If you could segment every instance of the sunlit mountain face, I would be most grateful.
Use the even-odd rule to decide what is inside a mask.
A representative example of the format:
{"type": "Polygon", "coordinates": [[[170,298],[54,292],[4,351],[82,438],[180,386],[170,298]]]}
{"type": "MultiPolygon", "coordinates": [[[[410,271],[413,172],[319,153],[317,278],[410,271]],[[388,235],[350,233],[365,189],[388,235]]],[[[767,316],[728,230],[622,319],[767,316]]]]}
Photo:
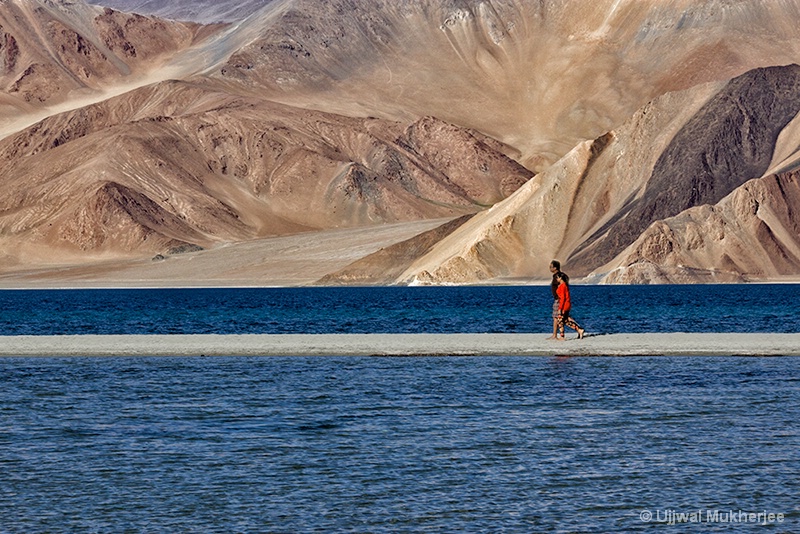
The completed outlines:
{"type": "Polygon", "coordinates": [[[137,0],[119,0],[97,1],[92,0],[87,3],[123,11],[157,16],[161,18],[209,23],[240,21],[275,0],[253,0],[247,1],[229,0],[209,1],[205,0],[195,1],[137,0]]]}
{"type": "Polygon", "coordinates": [[[549,3],[511,0],[408,0],[400,2],[281,0],[254,2],[65,2],[9,0],[0,4],[0,160],[0,265],[12,270],[42,265],[56,255],[73,265],[191,251],[194,255],[243,242],[336,229],[457,219],[444,230],[398,244],[394,251],[361,263],[360,280],[409,283],[440,283],[544,277],[551,256],[572,264],[572,272],[611,282],[730,281],[790,275],[800,270],[794,175],[800,136],[797,120],[800,9],[793,1],[569,1],[549,3]],[[711,210],[700,227],[696,210],[711,210]]]}

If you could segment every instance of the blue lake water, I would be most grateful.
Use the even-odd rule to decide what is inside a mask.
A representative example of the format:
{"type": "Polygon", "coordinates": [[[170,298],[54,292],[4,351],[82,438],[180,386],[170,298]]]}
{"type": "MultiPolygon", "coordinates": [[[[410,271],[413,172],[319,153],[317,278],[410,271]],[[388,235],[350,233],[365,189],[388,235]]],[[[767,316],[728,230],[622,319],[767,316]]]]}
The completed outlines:
{"type": "Polygon", "coordinates": [[[800,375],[797,358],[632,357],[604,358],[446,357],[212,358],[0,358],[0,533],[62,532],[387,532],[641,532],[658,524],[664,532],[800,532],[800,429],[800,375]],[[669,525],[679,515],[699,512],[704,525],[669,525]]]}
{"type": "MultiPolygon", "coordinates": [[[[318,358],[167,357],[149,358],[0,358],[0,533],[77,532],[380,532],[633,532],[649,530],[721,532],[739,531],[800,532],[800,358],[682,357],[557,358],[531,357],[329,357],[318,358]],[[703,525],[670,525],[694,518],[703,525]]],[[[89,334],[399,332],[548,332],[551,327],[549,287],[518,287],[88,290],[0,291],[0,328],[3,334],[89,334]]],[[[798,285],[744,285],[740,286],[573,286],[574,315],[593,332],[799,332],[798,285]]]]}
{"type": "MultiPolygon", "coordinates": [[[[392,333],[547,332],[552,328],[551,309],[552,299],[549,286],[483,286],[471,287],[291,288],[208,289],[0,290],[0,335],[84,334],[301,333],[392,333]]],[[[590,333],[634,332],[800,332],[800,284],[772,285],[735,285],[669,286],[572,286],[573,314],[590,333]]]]}

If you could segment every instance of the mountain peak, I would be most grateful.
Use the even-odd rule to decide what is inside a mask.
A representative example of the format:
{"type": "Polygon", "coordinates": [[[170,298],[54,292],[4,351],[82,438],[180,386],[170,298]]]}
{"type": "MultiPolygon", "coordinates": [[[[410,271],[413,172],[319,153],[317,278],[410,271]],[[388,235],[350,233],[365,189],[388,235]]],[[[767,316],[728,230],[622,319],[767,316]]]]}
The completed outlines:
{"type": "MultiPolygon", "coordinates": [[[[795,171],[800,143],[798,75],[800,6],[794,1],[728,0],[620,0],[544,2],[521,0],[414,0],[383,2],[294,0],[166,2],[155,0],[109,0],[107,5],[41,0],[0,2],[0,185],[0,247],[8,259],[33,247],[56,250],[76,258],[104,255],[144,256],[177,245],[209,247],[299,233],[469,217],[467,222],[408,241],[415,254],[396,249],[384,256],[408,260],[400,281],[465,282],[507,277],[540,277],[553,257],[562,258],[574,274],[607,273],[645,256],[671,262],[679,256],[652,253],[657,246],[689,246],[683,212],[708,205],[718,210],[750,180],[795,171]],[[213,19],[231,23],[202,26],[213,19]]],[[[783,209],[777,194],[771,194],[758,211],[765,217],[745,228],[792,264],[791,226],[765,216],[783,209]]],[[[694,258],[700,263],[709,259],[746,272],[744,257],[730,250],[694,258]]],[[[791,182],[778,181],[786,196],[792,207],[791,182]]]]}

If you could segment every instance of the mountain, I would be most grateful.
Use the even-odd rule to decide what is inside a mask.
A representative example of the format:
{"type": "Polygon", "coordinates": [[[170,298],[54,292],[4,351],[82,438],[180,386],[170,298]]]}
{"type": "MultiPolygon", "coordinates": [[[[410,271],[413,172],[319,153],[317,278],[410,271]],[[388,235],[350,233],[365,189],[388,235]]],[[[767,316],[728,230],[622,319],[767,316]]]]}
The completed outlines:
{"type": "Polygon", "coordinates": [[[240,21],[274,0],[194,0],[190,2],[179,2],[163,0],[89,0],[88,3],[114,9],[120,11],[150,15],[165,19],[190,21],[199,22],[207,24],[211,23],[240,21]]]}
{"type": "Polygon", "coordinates": [[[531,177],[532,173],[497,150],[498,143],[476,133],[427,117],[408,125],[377,119],[357,119],[299,109],[255,99],[238,98],[184,82],[172,81],[146,87],[78,110],[54,116],[0,142],[1,179],[0,202],[7,208],[0,216],[0,230],[6,241],[22,241],[21,251],[57,249],[61,254],[78,257],[96,254],[152,254],[186,246],[210,247],[215,244],[304,231],[440,218],[476,212],[505,198],[531,177]],[[450,145],[449,158],[443,158],[437,149],[450,145]]]}
{"type": "Polygon", "coordinates": [[[621,254],[615,264],[602,270],[608,272],[603,277],[604,283],[636,283],[737,282],[752,279],[772,279],[800,273],[800,170],[748,181],[714,205],[706,204],[691,208],[676,216],[656,222],[649,227],[621,254]]]}
{"type": "MultiPolygon", "coordinates": [[[[542,2],[523,0],[407,0],[393,3],[352,0],[273,0],[240,4],[249,16],[237,23],[234,33],[213,46],[219,61],[210,63],[204,73],[228,90],[250,92],[292,105],[351,116],[375,116],[408,123],[426,115],[482,132],[515,149],[514,158],[533,171],[541,171],[586,139],[595,138],[624,122],[639,108],[659,95],[710,81],[727,80],[756,67],[791,64],[798,56],[797,30],[793,22],[800,18],[800,6],[792,0],[674,0],[664,1],[618,0],[542,2]]],[[[215,3],[174,3],[169,7],[147,1],[148,8],[173,15],[185,5],[204,10],[215,3]]],[[[132,9],[143,6],[139,0],[118,0],[117,6],[132,9]]]]}
{"type": "Polygon", "coordinates": [[[750,178],[759,177],[769,168],[779,135],[800,112],[800,65],[755,70],[734,79],[708,102],[682,127],[659,157],[641,197],[631,202],[584,242],[569,258],[571,262],[595,266],[609,261],[634,240],[653,222],[675,215],[693,206],[716,203],[750,178]]]}
{"type": "Polygon", "coordinates": [[[450,223],[421,235],[371,249],[355,263],[334,265],[326,278],[310,269],[307,284],[320,278],[326,283],[469,283],[546,277],[549,259],[561,258],[572,275],[605,282],[735,280],[796,274],[791,230],[797,208],[791,181],[800,159],[798,3],[788,0],[634,0],[535,2],[519,0],[404,0],[397,2],[286,0],[232,3],[119,0],[96,6],[77,0],[4,0],[0,12],[0,270],[21,272],[54,264],[75,266],[187,254],[197,255],[280,236],[328,236],[330,231],[453,219],[450,223]],[[685,253],[697,212],[712,210],[729,229],[737,225],[730,203],[761,187],[757,219],[740,228],[783,262],[778,266],[737,251],[752,239],[704,241],[705,253],[685,253]],[[653,254],[662,245],[672,253],[653,254]]]}
{"type": "Polygon", "coordinates": [[[406,283],[476,282],[494,278],[546,277],[549,258],[562,258],[573,275],[592,275],[591,280],[608,282],[727,281],[798,273],[792,255],[800,244],[796,229],[798,208],[790,180],[769,175],[781,146],[800,147],[796,128],[800,90],[797,78],[800,68],[794,65],[753,70],[725,84],[706,84],[682,92],[666,94],[639,110],[627,123],[600,138],[582,143],[555,165],[536,177],[510,198],[477,216],[418,260],[397,279],[406,283]],[[671,254],[679,242],[690,241],[697,232],[725,232],[714,225],[730,226],[743,211],[725,207],[735,199],[750,198],[757,187],[750,182],[755,178],[773,184],[756,202],[761,208],[749,214],[751,236],[735,243],[732,237],[716,245],[714,254],[681,255],[671,254]],[[729,214],[706,222],[703,230],[678,222],[710,211],[729,214]],[[770,253],[757,260],[759,248],[753,248],[746,262],[739,251],[745,244],[762,242],[770,253]],[[680,277],[667,267],[683,265],[680,277]],[[772,260],[784,260],[781,268],[772,268],[772,260]],[[738,252],[723,253],[726,244],[738,252]],[[772,212],[785,214],[780,217],[763,216],[772,212]],[[766,217],[756,225],[753,215],[766,217]],[[768,243],[777,235],[777,245],[768,243]]]}
{"type": "Polygon", "coordinates": [[[754,68],[795,63],[799,53],[795,20],[800,19],[800,5],[793,1],[721,0],[622,1],[618,0],[542,2],[523,0],[415,0],[367,3],[356,0],[297,0],[271,3],[247,22],[260,21],[251,41],[235,50],[226,61],[208,71],[208,75],[229,87],[252,89],[285,103],[354,116],[374,116],[406,121],[426,115],[482,132],[516,149],[515,159],[533,171],[543,171],[579,143],[600,136],[627,120],[636,110],[659,95],[712,81],[728,80],[754,68]]]}
{"type": "Polygon", "coordinates": [[[5,124],[0,128],[0,136],[13,131],[13,123],[25,124],[25,115],[46,116],[46,109],[70,101],[79,101],[92,94],[99,93],[126,80],[144,76],[150,71],[161,66],[178,52],[190,46],[208,35],[208,29],[194,23],[179,23],[94,7],[78,1],[33,1],[7,0],[0,4],[0,117],[5,124]]]}

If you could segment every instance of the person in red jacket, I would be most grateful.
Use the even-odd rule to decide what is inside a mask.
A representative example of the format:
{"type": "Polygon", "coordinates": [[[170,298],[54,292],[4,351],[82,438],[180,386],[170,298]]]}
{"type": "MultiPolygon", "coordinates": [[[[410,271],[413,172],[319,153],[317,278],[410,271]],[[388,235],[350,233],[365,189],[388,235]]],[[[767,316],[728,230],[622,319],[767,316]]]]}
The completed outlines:
{"type": "Polygon", "coordinates": [[[549,339],[557,339],[559,323],[559,298],[557,293],[557,289],[559,284],[558,275],[563,273],[565,276],[566,283],[569,284],[569,277],[561,271],[560,261],[553,259],[549,266],[550,271],[552,275],[552,279],[550,287],[551,289],[553,300],[552,312],[553,326],[553,332],[549,339]]]}
{"type": "Polygon", "coordinates": [[[556,279],[559,283],[556,290],[558,298],[558,314],[559,340],[565,340],[565,325],[576,331],[579,339],[583,338],[585,332],[570,315],[571,307],[570,295],[567,276],[560,272],[555,275],[556,279]]]}

